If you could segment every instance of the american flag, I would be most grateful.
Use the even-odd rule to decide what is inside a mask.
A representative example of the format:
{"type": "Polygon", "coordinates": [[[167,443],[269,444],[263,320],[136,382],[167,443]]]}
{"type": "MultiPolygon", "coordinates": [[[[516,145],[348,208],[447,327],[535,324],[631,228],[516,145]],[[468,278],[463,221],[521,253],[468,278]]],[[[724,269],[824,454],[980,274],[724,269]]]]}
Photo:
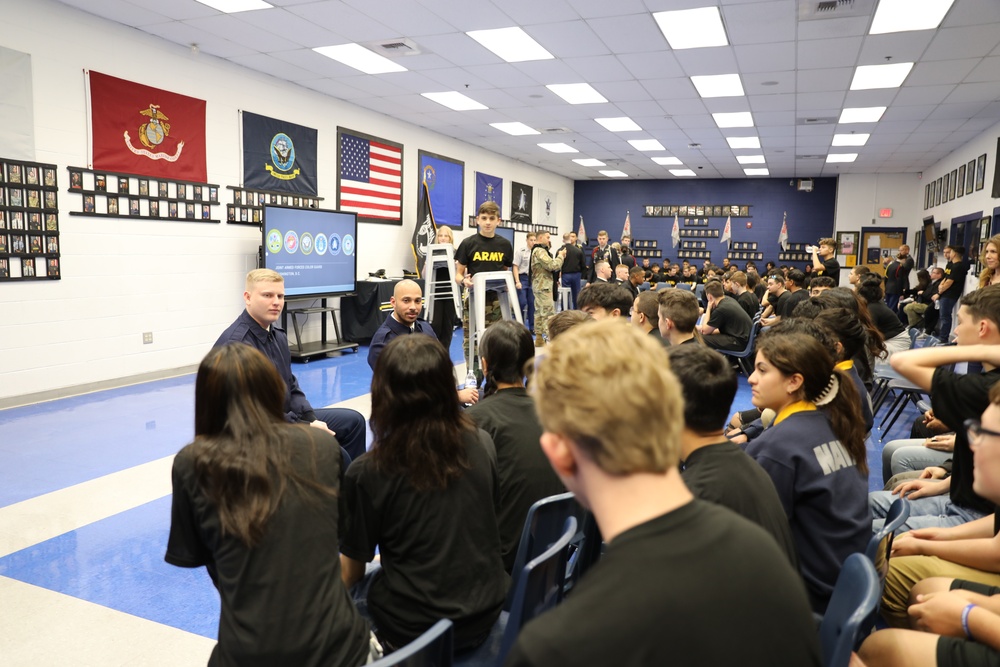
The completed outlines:
{"type": "Polygon", "coordinates": [[[369,139],[341,132],[341,168],[339,184],[339,209],[346,211],[356,212],[361,220],[368,219],[401,222],[401,147],[373,138],[369,139]]]}

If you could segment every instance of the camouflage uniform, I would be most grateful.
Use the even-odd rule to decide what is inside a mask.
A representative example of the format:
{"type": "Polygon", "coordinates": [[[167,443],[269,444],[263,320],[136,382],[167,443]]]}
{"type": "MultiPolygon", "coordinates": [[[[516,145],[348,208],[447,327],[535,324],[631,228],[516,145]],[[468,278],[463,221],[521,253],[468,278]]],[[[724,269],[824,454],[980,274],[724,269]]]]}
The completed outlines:
{"type": "Polygon", "coordinates": [[[536,244],[532,251],[530,267],[533,293],[535,301],[535,332],[538,337],[547,336],[548,330],[548,321],[555,313],[553,291],[554,287],[553,272],[559,271],[563,264],[563,257],[553,258],[549,253],[548,248],[536,244]]]}

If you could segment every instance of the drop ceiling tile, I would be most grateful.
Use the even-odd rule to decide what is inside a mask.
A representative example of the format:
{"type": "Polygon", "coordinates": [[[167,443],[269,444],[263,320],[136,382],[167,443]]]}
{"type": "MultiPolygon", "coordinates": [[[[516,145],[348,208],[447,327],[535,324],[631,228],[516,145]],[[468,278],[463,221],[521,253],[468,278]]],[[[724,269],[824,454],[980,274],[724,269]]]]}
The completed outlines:
{"type": "Polygon", "coordinates": [[[797,65],[799,70],[825,69],[839,67],[853,67],[857,65],[860,49],[864,39],[860,37],[806,41],[799,40],[797,51],[797,65]]]}
{"type": "Polygon", "coordinates": [[[959,84],[947,97],[944,102],[948,104],[975,102],[989,102],[1000,98],[1000,81],[992,81],[994,82],[976,83],[969,83],[959,84]]]}
{"type": "Polygon", "coordinates": [[[323,2],[314,4],[296,5],[285,10],[309,22],[343,36],[344,42],[364,42],[399,37],[395,30],[372,18],[368,15],[340,2],[334,3],[323,2]]]}
{"type": "Polygon", "coordinates": [[[258,52],[257,50],[240,44],[181,22],[172,22],[147,26],[144,30],[149,33],[184,47],[196,43],[202,53],[222,58],[226,58],[241,55],[250,55],[258,52]]]}
{"type": "MultiPolygon", "coordinates": [[[[418,38],[422,35],[433,35],[453,30],[453,26],[440,17],[410,0],[343,0],[339,5],[349,7],[392,30],[392,34],[385,37],[404,37],[418,38]]],[[[335,10],[331,12],[334,18],[342,11],[343,7],[334,5],[335,10]]]]}
{"type": "Polygon", "coordinates": [[[857,65],[877,65],[889,63],[914,62],[920,59],[933,38],[934,31],[928,30],[872,35],[866,35],[857,65]]]}
{"type": "Polygon", "coordinates": [[[527,26],[526,31],[547,50],[557,58],[564,58],[588,56],[607,55],[610,51],[591,29],[584,20],[579,20],[534,26],[527,26]]]}
{"type": "Polygon", "coordinates": [[[797,91],[802,92],[816,92],[847,91],[853,76],[853,68],[838,68],[834,69],[821,69],[802,71],[797,72],[797,91]]]}
{"type": "Polygon", "coordinates": [[[751,111],[755,113],[770,111],[784,111],[796,109],[797,99],[795,95],[787,94],[780,94],[776,95],[753,95],[748,98],[751,111]]]}
{"type": "Polygon", "coordinates": [[[968,83],[992,81],[997,81],[1000,77],[1000,56],[986,57],[979,61],[971,61],[977,63],[973,70],[969,74],[965,81],[968,83]]]}
{"type": "Polygon", "coordinates": [[[894,105],[886,111],[882,119],[883,121],[906,120],[922,120],[928,117],[937,107],[937,105],[912,105],[906,106],[898,105],[894,105]]]}
{"type": "Polygon", "coordinates": [[[664,51],[655,53],[631,54],[624,54],[617,56],[620,61],[627,68],[634,78],[641,80],[646,79],[672,78],[681,76],[685,74],[676,59],[673,52],[664,51]]]}
{"type": "Polygon", "coordinates": [[[736,56],[732,47],[715,47],[713,48],[700,48],[675,51],[674,54],[684,73],[689,76],[698,75],[713,75],[726,74],[738,72],[738,66],[736,56]]]}
{"type": "MultiPolygon", "coordinates": [[[[943,102],[955,89],[955,85],[942,85],[938,86],[913,86],[901,88],[895,98],[892,100],[894,108],[898,106],[919,105],[923,105],[943,102]]],[[[849,93],[849,98],[853,93],[849,93]]]]}
{"type": "Polygon", "coordinates": [[[951,60],[981,56],[987,50],[995,48],[1000,42],[1000,33],[995,25],[984,24],[957,28],[946,28],[937,30],[930,45],[921,59],[927,61],[940,60],[951,60]]]}
{"type": "Polygon", "coordinates": [[[740,73],[759,72],[769,72],[786,68],[789,72],[795,67],[796,47],[793,41],[786,42],[739,45],[734,46],[734,50],[739,66],[740,73]]]}
{"type": "Polygon", "coordinates": [[[794,10],[790,11],[790,3],[785,1],[776,2],[759,2],[751,4],[723,6],[722,11],[728,35],[732,44],[737,45],[785,42],[794,40],[796,35],[796,17],[794,10]]]}
{"type": "Polygon", "coordinates": [[[259,71],[279,79],[296,82],[298,81],[314,79],[317,74],[306,69],[298,67],[286,61],[276,58],[269,54],[254,54],[245,56],[234,56],[228,60],[241,65],[249,69],[259,71]]]}
{"type": "Polygon", "coordinates": [[[565,63],[580,75],[582,80],[592,83],[608,81],[617,81],[628,80],[633,78],[629,71],[615,56],[608,55],[606,56],[595,56],[564,59],[565,63]]]}
{"type": "MultiPolygon", "coordinates": [[[[642,13],[600,18],[594,18],[587,21],[594,32],[611,52],[619,55],[628,54],[644,53],[662,50],[667,46],[662,33],[650,13],[642,13]]],[[[538,0],[532,0],[536,5],[538,0]]]]}

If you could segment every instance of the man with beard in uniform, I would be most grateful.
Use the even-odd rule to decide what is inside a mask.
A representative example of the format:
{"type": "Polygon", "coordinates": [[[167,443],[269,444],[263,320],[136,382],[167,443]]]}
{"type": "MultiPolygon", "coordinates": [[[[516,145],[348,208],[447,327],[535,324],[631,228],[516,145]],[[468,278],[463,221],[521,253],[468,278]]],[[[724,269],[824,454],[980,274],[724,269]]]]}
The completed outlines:
{"type": "Polygon", "coordinates": [[[565,248],[559,250],[555,259],[549,253],[550,233],[545,231],[537,233],[536,242],[531,255],[531,269],[532,289],[535,300],[535,317],[536,347],[544,346],[548,330],[548,321],[555,313],[553,296],[555,279],[553,274],[562,267],[567,252],[565,248]]]}

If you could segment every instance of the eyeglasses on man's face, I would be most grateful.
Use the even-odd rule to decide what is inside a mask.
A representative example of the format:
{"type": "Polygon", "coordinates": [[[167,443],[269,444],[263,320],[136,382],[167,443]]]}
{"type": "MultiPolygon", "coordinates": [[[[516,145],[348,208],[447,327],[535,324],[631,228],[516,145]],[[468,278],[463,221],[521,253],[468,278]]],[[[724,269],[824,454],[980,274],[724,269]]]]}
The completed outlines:
{"type": "Polygon", "coordinates": [[[983,437],[988,436],[1000,437],[1000,432],[995,431],[984,428],[979,419],[967,419],[963,424],[967,434],[968,439],[970,443],[979,443],[983,437]]]}

